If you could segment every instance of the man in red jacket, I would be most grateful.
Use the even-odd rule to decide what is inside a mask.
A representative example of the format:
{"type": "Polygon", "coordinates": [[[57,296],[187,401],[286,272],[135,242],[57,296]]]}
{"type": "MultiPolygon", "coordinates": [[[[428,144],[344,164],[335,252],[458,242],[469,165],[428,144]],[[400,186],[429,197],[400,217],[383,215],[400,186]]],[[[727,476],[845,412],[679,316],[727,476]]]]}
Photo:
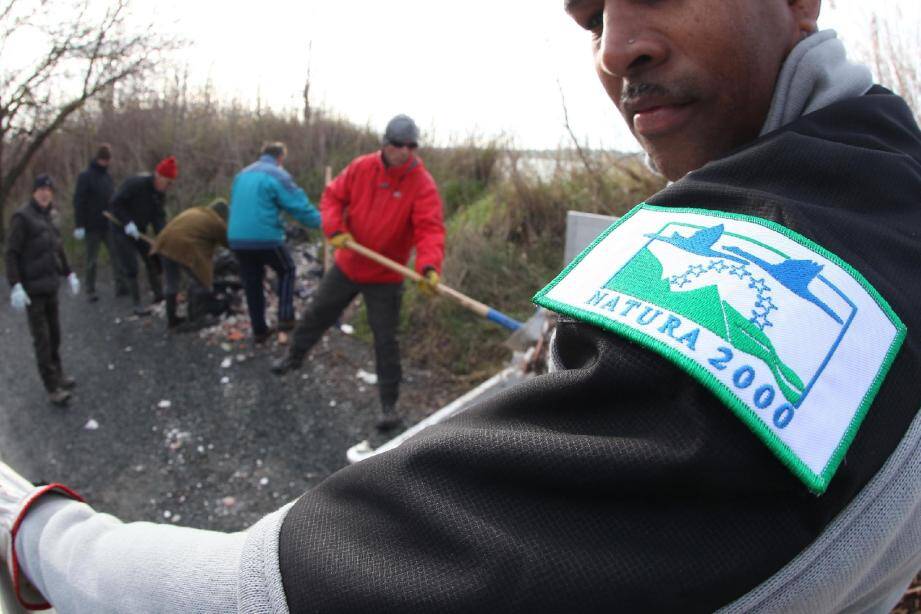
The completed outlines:
{"type": "MultiPolygon", "coordinates": [[[[418,145],[419,131],[412,118],[398,114],[386,127],[381,151],[356,158],[325,190],[321,200],[322,228],[330,243],[337,249],[351,239],[400,263],[407,263],[415,247],[415,268],[426,278],[419,288],[432,295],[438,282],[444,253],[444,231],[441,200],[434,181],[414,152],[418,145]]],[[[300,368],[307,353],[359,292],[364,297],[369,321],[374,337],[375,357],[381,406],[377,429],[384,431],[397,427],[401,421],[395,409],[401,376],[397,330],[402,292],[402,276],[348,249],[335,251],[335,264],[323,278],[294,334],[294,341],[288,354],[273,364],[272,371],[279,375],[300,368]]]]}

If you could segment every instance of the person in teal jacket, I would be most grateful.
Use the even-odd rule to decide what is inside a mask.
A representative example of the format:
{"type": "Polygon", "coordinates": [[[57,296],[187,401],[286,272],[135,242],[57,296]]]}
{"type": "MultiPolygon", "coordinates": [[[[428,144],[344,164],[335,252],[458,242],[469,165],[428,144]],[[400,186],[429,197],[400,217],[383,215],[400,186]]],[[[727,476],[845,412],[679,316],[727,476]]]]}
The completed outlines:
{"type": "Polygon", "coordinates": [[[285,235],[281,213],[286,212],[308,228],[319,228],[321,214],[282,166],[288,150],[284,143],[277,142],[264,145],[259,160],[244,169],[236,176],[232,187],[228,231],[228,241],[240,264],[241,276],[245,290],[253,334],[257,344],[266,341],[272,332],[265,321],[265,298],[263,292],[263,281],[266,266],[272,267],[278,278],[278,329],[292,330],[295,322],[293,300],[296,267],[285,244],[285,235]]]}

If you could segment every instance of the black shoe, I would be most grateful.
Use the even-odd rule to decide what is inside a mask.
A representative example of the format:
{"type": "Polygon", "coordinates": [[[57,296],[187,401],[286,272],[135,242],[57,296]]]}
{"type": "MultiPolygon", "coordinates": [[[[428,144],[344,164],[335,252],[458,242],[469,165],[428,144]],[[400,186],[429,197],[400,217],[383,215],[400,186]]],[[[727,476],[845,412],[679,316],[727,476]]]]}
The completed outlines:
{"type": "Polygon", "coordinates": [[[271,372],[276,375],[280,376],[292,371],[300,369],[303,363],[303,359],[294,358],[290,353],[283,357],[274,361],[271,366],[271,372]]]}
{"type": "Polygon", "coordinates": [[[90,303],[94,303],[98,301],[99,299],[98,295],[94,292],[91,292],[87,294],[87,301],[90,303]]]}
{"type": "Polygon", "coordinates": [[[286,332],[290,331],[294,329],[296,324],[296,320],[280,320],[277,326],[278,330],[286,332]]]}
{"type": "Polygon", "coordinates": [[[178,317],[178,316],[168,320],[168,330],[175,331],[188,322],[185,317],[178,317]]]}
{"type": "Polygon", "coordinates": [[[48,394],[48,398],[51,403],[57,406],[66,406],[71,396],[69,391],[59,388],[57,390],[53,391],[48,394]]]}
{"type": "Polygon", "coordinates": [[[71,390],[75,388],[77,384],[76,380],[72,377],[66,376],[61,376],[59,384],[59,388],[65,390],[71,390]]]}

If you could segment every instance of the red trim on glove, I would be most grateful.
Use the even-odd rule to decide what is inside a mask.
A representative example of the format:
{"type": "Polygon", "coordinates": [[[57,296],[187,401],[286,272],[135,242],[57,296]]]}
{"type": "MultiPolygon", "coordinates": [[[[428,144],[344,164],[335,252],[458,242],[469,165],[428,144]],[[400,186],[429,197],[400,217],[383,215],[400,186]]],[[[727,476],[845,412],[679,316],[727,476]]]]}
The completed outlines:
{"type": "Polygon", "coordinates": [[[11,559],[10,563],[14,590],[18,603],[28,610],[45,610],[53,607],[47,601],[37,604],[28,603],[21,595],[21,572],[15,545],[19,528],[27,513],[37,501],[46,495],[55,492],[66,496],[79,502],[85,502],[81,496],[66,486],[56,483],[38,488],[33,492],[26,502],[12,526],[11,531],[11,559]]]}

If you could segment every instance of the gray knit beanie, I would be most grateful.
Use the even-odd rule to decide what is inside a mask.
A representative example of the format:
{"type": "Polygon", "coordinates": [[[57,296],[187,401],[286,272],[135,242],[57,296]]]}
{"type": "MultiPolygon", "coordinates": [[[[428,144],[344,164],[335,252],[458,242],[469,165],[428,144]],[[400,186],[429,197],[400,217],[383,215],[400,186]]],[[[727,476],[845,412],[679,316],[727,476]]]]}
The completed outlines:
{"type": "Polygon", "coordinates": [[[419,130],[413,119],[406,115],[400,114],[391,119],[388,123],[382,140],[384,144],[394,143],[409,144],[417,144],[419,137],[419,130]]]}

